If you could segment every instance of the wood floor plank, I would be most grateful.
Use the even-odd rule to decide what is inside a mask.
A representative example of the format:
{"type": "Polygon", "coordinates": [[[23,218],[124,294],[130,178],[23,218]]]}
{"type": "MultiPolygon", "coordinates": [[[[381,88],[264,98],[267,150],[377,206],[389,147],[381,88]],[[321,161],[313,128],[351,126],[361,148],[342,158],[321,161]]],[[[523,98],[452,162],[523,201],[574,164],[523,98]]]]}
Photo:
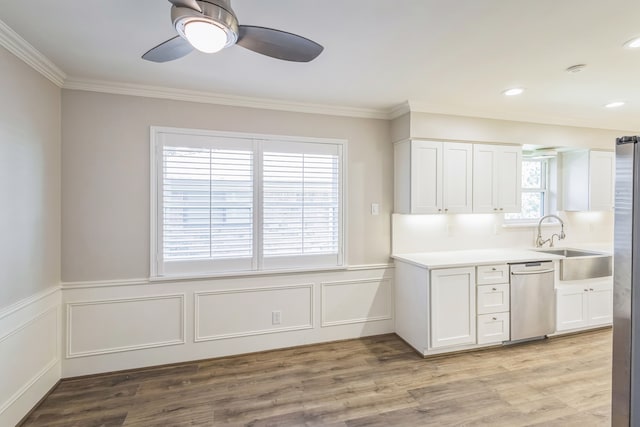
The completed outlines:
{"type": "Polygon", "coordinates": [[[602,426],[610,424],[611,360],[611,329],[601,330],[518,345],[423,359],[394,334],[331,343],[74,379],[63,380],[24,422],[25,426],[262,426],[328,426],[343,427],[472,425],[489,426],[602,426]]]}

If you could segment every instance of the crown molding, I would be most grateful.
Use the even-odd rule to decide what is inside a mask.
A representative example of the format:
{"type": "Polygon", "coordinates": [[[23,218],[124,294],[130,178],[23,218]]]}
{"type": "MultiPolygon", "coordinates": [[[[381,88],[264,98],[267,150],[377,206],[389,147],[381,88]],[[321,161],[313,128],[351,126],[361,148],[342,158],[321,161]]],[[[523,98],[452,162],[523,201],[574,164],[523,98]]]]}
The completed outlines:
{"type": "Polygon", "coordinates": [[[229,106],[262,109],[314,114],[388,120],[391,114],[390,110],[373,109],[317,104],[266,99],[214,93],[210,92],[189,90],[137,84],[84,79],[70,77],[64,83],[63,88],[65,89],[144,97],[229,106]]]}
{"type": "Polygon", "coordinates": [[[411,106],[408,100],[394,107],[389,110],[387,116],[388,119],[391,120],[395,119],[411,112],[411,106]]]}
{"type": "Polygon", "coordinates": [[[66,74],[50,60],[41,53],[12,29],[7,24],[0,20],[0,45],[30,66],[57,86],[62,87],[66,78],[66,74]]]}

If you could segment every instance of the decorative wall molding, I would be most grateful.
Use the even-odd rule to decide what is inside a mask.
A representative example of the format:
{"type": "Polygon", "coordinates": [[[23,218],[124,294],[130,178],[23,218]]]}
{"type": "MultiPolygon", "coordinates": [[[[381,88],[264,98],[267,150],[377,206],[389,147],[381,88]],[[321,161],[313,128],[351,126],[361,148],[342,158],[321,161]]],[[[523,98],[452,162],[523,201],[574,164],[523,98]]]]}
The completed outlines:
{"type": "MultiPolygon", "coordinates": [[[[392,279],[387,277],[378,278],[325,282],[321,283],[321,326],[324,327],[387,320],[393,319],[393,298],[392,279]],[[369,285],[374,286],[376,292],[384,288],[385,294],[383,300],[388,304],[383,311],[377,314],[369,315],[361,315],[355,312],[358,308],[356,304],[347,304],[350,306],[343,310],[343,317],[339,319],[330,320],[329,309],[330,305],[334,303],[328,295],[328,290],[334,287],[348,287],[355,289],[354,287],[361,287],[364,285],[369,285]],[[356,310],[353,312],[349,313],[349,309],[356,310]]],[[[357,298],[359,303],[366,298],[375,299],[375,295],[360,292],[357,298]]],[[[348,301],[348,295],[342,294],[337,302],[336,307],[344,305],[344,301],[348,301]]]]}
{"type": "Polygon", "coordinates": [[[0,319],[1,319],[15,313],[20,310],[30,305],[35,303],[40,300],[60,290],[61,288],[60,286],[56,285],[43,290],[33,295],[23,299],[15,303],[0,310],[0,319]]]}
{"type": "MultiPolygon", "coordinates": [[[[68,302],[66,305],[66,336],[67,340],[66,347],[66,358],[73,358],[99,355],[151,348],[168,346],[186,344],[186,296],[183,292],[178,294],[145,296],[129,298],[107,299],[78,302],[68,302]],[[174,339],[151,342],[145,342],[138,344],[98,348],[93,350],[77,351],[73,350],[74,325],[73,310],[79,308],[100,305],[110,305],[126,303],[134,303],[138,302],[143,303],[171,299],[176,299],[180,301],[180,312],[176,320],[180,323],[179,327],[180,335],[174,339]]],[[[149,315],[151,310],[144,312],[149,315]]],[[[128,319],[128,321],[135,321],[135,319],[128,319]]],[[[166,313],[160,313],[160,315],[166,315],[166,313]]]]}
{"type": "Polygon", "coordinates": [[[0,359],[5,362],[0,370],[0,425],[16,425],[61,378],[61,319],[60,290],[57,286],[42,291],[5,309],[0,320],[0,359]],[[11,359],[15,363],[8,363],[11,359]]]}
{"type": "MultiPolygon", "coordinates": [[[[248,288],[198,292],[194,293],[195,304],[194,313],[194,342],[200,342],[242,337],[309,329],[313,329],[314,309],[314,300],[313,283],[308,284],[290,285],[248,288]],[[295,289],[308,289],[309,293],[308,302],[308,322],[289,326],[251,330],[239,332],[211,335],[202,335],[201,312],[202,299],[208,296],[235,294],[247,294],[259,292],[283,292],[295,289]]],[[[236,307],[239,313],[244,307],[236,307]]]]}
{"type": "Polygon", "coordinates": [[[151,283],[149,279],[143,278],[137,279],[122,279],[94,281],[61,282],[61,286],[63,290],[77,289],[94,288],[105,288],[114,287],[131,286],[148,285],[151,283]]]}
{"type": "Polygon", "coordinates": [[[182,277],[143,278],[90,281],[62,282],[61,286],[63,290],[98,288],[105,288],[127,286],[156,285],[183,282],[194,282],[212,280],[223,280],[239,278],[266,277],[272,277],[296,275],[303,275],[321,273],[328,273],[342,271],[362,271],[388,269],[395,268],[394,263],[381,263],[375,264],[351,265],[344,268],[298,271],[258,272],[244,273],[232,273],[226,274],[182,277]]]}
{"type": "MultiPolygon", "coordinates": [[[[41,379],[55,366],[60,362],[60,350],[59,345],[60,341],[59,317],[59,306],[53,306],[26,321],[10,332],[0,338],[0,347],[6,341],[12,337],[17,335],[24,331],[49,314],[54,313],[56,334],[53,338],[55,342],[55,350],[52,359],[47,362],[39,371],[34,374],[32,378],[22,385],[9,399],[4,402],[0,402],[0,416],[12,405],[28,390],[41,379]]],[[[25,349],[24,350],[33,351],[36,349],[25,349]]],[[[51,337],[40,337],[44,339],[51,337]]]]}
{"type": "Polygon", "coordinates": [[[67,76],[62,70],[18,34],[5,23],[0,20],[0,46],[4,47],[10,52],[48,79],[58,87],[62,87],[67,76]]]}
{"type": "Polygon", "coordinates": [[[73,78],[69,78],[64,83],[63,88],[65,89],[134,96],[181,101],[229,106],[293,112],[302,113],[363,118],[388,120],[390,111],[385,110],[340,106],[257,98],[200,91],[127,83],[73,78]]]}

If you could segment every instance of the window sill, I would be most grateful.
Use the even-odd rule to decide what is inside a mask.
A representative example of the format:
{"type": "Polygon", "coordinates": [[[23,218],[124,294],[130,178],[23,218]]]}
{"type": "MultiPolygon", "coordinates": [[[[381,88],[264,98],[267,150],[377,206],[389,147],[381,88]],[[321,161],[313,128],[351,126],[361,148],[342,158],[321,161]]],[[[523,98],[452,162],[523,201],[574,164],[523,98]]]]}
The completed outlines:
{"type": "Polygon", "coordinates": [[[224,278],[226,279],[233,278],[254,277],[299,274],[310,274],[318,272],[345,271],[352,270],[356,270],[368,268],[386,268],[390,265],[384,264],[375,265],[357,266],[341,266],[321,268],[295,269],[289,269],[262,271],[229,272],[213,273],[194,275],[153,276],[149,278],[149,283],[154,283],[203,280],[208,280],[224,278]]]}

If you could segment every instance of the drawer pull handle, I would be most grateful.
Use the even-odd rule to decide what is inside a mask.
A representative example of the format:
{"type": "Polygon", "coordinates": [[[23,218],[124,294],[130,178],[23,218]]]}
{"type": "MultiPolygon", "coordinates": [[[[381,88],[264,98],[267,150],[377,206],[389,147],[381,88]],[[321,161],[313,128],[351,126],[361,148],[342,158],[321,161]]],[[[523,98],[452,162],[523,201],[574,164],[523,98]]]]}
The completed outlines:
{"type": "Polygon", "coordinates": [[[588,289],[584,289],[584,292],[588,292],[588,289]]]}
{"type": "Polygon", "coordinates": [[[594,289],[593,288],[589,288],[589,291],[594,291],[594,289]]]}

